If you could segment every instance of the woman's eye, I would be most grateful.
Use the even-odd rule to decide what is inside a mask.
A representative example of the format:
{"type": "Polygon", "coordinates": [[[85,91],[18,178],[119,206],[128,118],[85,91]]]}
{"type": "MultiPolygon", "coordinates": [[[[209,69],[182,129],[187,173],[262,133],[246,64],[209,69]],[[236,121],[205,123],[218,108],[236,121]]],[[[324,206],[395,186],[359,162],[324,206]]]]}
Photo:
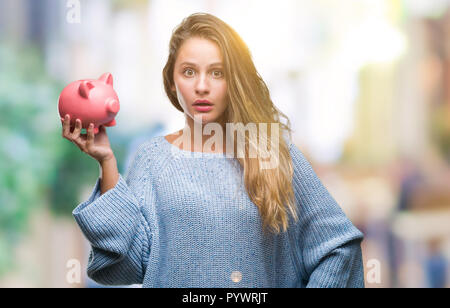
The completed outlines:
{"type": "MultiPolygon", "coordinates": [[[[194,70],[188,68],[183,71],[183,74],[188,77],[193,77],[194,73],[195,73],[194,70]]],[[[219,70],[215,70],[217,71],[213,71],[212,74],[214,78],[219,78],[223,77],[223,72],[219,70]]]]}
{"type": "Polygon", "coordinates": [[[185,69],[183,73],[185,73],[183,74],[189,77],[191,77],[193,73],[193,70],[191,69],[185,69]]]}
{"type": "Polygon", "coordinates": [[[214,77],[218,77],[219,78],[223,76],[223,72],[218,70],[217,71],[213,71],[213,75],[214,77]]]}

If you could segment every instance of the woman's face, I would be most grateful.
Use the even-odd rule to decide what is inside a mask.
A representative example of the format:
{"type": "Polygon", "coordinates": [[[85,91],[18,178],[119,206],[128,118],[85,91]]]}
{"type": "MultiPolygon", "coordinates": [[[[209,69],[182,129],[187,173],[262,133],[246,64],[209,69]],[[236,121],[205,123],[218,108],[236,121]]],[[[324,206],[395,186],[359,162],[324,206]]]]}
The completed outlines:
{"type": "Polygon", "coordinates": [[[180,47],[174,68],[174,85],[171,90],[176,91],[179,102],[185,113],[192,119],[198,121],[200,118],[202,124],[214,122],[222,122],[221,117],[226,109],[227,105],[226,93],[227,91],[227,86],[224,73],[222,56],[220,50],[216,44],[210,40],[194,37],[186,40],[180,47]],[[197,100],[206,100],[211,103],[210,107],[194,106],[197,100]]]}

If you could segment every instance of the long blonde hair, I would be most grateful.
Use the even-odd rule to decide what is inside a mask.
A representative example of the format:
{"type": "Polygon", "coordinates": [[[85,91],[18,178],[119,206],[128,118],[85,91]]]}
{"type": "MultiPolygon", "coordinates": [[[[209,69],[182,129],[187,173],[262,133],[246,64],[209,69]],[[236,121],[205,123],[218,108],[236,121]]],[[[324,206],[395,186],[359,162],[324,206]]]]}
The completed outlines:
{"type": "MultiPolygon", "coordinates": [[[[173,73],[178,51],[184,41],[189,38],[194,37],[204,38],[216,43],[222,52],[227,86],[227,96],[228,106],[225,112],[226,123],[241,123],[245,126],[249,123],[255,123],[259,128],[259,123],[278,123],[278,136],[283,136],[283,132],[287,132],[291,138],[290,122],[287,116],[277,109],[271,100],[268,88],[254,66],[249,49],[239,35],[227,24],[215,16],[205,13],[196,13],[185,18],[179,26],[173,31],[169,46],[169,54],[167,62],[163,70],[163,76],[165,91],[172,104],[180,111],[184,112],[172,88],[174,84],[173,73]],[[281,122],[280,117],[287,119],[287,125],[281,122]]],[[[270,230],[276,233],[288,230],[289,221],[288,212],[298,221],[297,210],[292,185],[293,169],[292,162],[288,146],[283,137],[278,138],[278,147],[274,147],[271,142],[271,133],[267,135],[259,130],[260,137],[268,140],[266,144],[270,145],[269,154],[274,155],[273,150],[278,150],[278,167],[270,169],[261,169],[259,152],[244,132],[245,144],[245,154],[243,158],[237,158],[243,168],[245,188],[251,201],[258,207],[262,222],[264,231],[270,230]],[[258,152],[257,158],[253,158],[248,155],[251,146],[258,152]]]]}

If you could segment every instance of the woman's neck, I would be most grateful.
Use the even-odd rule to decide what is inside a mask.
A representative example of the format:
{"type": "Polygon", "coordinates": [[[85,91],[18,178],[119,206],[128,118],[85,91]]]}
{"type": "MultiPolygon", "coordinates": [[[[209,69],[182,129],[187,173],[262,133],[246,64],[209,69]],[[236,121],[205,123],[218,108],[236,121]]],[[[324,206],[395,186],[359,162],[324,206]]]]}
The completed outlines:
{"type": "MultiPolygon", "coordinates": [[[[203,152],[226,153],[226,136],[225,123],[211,122],[211,124],[217,124],[210,130],[210,134],[205,133],[205,127],[208,123],[203,123],[195,122],[190,116],[186,121],[185,126],[182,130],[178,131],[178,135],[183,135],[183,140],[190,140],[190,150],[197,152],[203,152]],[[205,147],[205,143],[211,139],[211,140],[205,147]]],[[[186,148],[183,141],[183,148],[187,149],[186,148]]],[[[186,147],[189,148],[189,145],[186,147]]]]}

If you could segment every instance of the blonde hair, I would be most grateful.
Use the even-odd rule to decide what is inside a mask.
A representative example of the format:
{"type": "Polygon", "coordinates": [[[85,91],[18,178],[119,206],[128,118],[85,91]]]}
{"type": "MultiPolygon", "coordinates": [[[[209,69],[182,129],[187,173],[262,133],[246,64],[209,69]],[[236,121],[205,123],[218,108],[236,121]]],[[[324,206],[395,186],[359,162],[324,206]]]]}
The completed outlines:
{"type": "MultiPolygon", "coordinates": [[[[177,110],[184,112],[178,101],[176,94],[172,89],[174,82],[173,76],[175,63],[179,49],[185,40],[192,37],[204,38],[216,43],[222,52],[227,86],[227,100],[228,104],[225,114],[226,123],[241,123],[245,126],[249,123],[278,123],[278,136],[283,136],[283,132],[288,132],[291,139],[290,121],[284,114],[275,107],[270,97],[269,90],[254,66],[249,49],[239,35],[227,24],[215,16],[205,13],[195,13],[184,19],[180,25],[173,31],[169,46],[169,55],[163,71],[164,86],[167,96],[177,110]],[[287,124],[280,123],[280,117],[287,119],[287,124]]],[[[271,138],[260,130],[259,135],[264,134],[262,138],[267,138],[267,144],[270,145],[269,154],[274,155],[273,151],[277,148],[279,160],[277,168],[267,169],[262,169],[260,163],[261,155],[251,159],[248,154],[251,146],[259,154],[258,150],[245,134],[245,154],[243,158],[237,158],[243,168],[245,188],[252,202],[258,207],[262,222],[264,231],[270,230],[276,233],[285,232],[288,228],[289,222],[288,211],[294,219],[298,220],[292,183],[293,171],[292,162],[288,146],[283,137],[279,138],[278,148],[271,145],[271,138]]]]}

